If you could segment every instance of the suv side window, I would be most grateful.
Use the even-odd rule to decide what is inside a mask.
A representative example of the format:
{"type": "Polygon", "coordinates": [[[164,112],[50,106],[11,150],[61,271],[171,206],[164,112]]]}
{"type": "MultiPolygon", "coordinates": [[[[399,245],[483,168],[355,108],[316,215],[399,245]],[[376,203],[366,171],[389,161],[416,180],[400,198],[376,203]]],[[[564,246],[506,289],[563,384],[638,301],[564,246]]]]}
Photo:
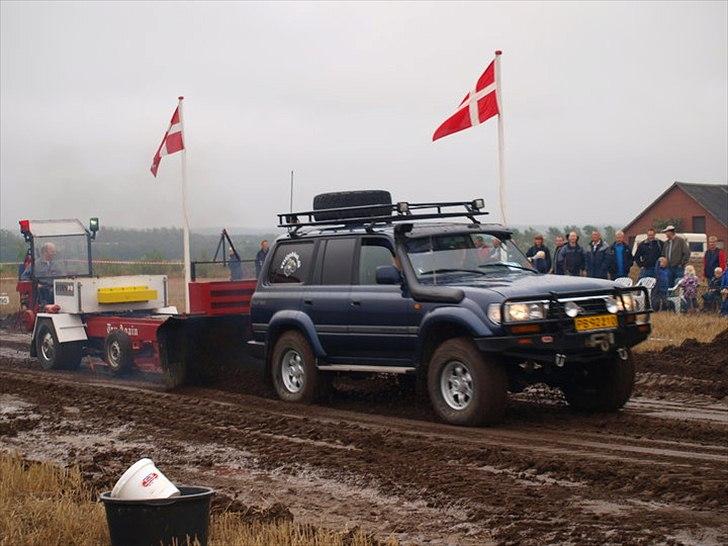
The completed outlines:
{"type": "Polygon", "coordinates": [[[314,245],[312,240],[291,243],[282,243],[277,245],[275,251],[268,274],[268,282],[272,284],[293,283],[304,283],[308,280],[309,274],[313,266],[314,245]]]}
{"type": "Polygon", "coordinates": [[[354,251],[356,243],[356,238],[333,238],[326,241],[326,245],[324,250],[323,265],[321,275],[321,285],[350,285],[352,281],[352,275],[354,256],[354,251]]]}
{"type": "Polygon", "coordinates": [[[376,273],[377,267],[385,265],[393,265],[393,260],[394,256],[389,243],[386,239],[380,238],[363,238],[361,242],[359,257],[359,285],[376,285],[376,273]]]}

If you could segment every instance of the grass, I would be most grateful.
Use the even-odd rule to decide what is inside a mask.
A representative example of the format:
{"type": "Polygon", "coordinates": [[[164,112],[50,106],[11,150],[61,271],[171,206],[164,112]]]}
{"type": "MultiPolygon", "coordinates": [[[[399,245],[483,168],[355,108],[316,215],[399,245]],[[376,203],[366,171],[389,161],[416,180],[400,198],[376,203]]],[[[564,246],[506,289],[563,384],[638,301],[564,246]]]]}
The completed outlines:
{"type": "Polygon", "coordinates": [[[728,327],[728,319],[714,314],[678,314],[671,312],[652,313],[652,323],[653,329],[650,337],[635,348],[636,353],[653,350],[659,350],[670,345],[679,345],[686,339],[695,339],[701,342],[710,342],[721,332],[728,327]]]}
{"type": "MultiPolygon", "coordinates": [[[[103,506],[94,500],[96,495],[83,481],[78,468],[63,469],[48,463],[28,463],[17,456],[5,453],[0,455],[0,546],[28,546],[42,544],[46,546],[93,546],[110,544],[103,506]]],[[[273,523],[246,523],[236,513],[227,513],[211,518],[210,546],[260,546],[274,544],[284,546],[368,546],[378,544],[384,546],[396,546],[397,542],[393,539],[380,543],[357,529],[347,532],[334,531],[291,522],[273,523]]]]}

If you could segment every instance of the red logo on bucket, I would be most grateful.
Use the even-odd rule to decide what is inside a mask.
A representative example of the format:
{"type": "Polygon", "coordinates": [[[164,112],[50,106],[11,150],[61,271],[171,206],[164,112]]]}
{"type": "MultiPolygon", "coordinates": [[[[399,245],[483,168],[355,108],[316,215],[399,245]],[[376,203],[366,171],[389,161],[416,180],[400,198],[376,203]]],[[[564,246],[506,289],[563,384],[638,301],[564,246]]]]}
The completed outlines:
{"type": "Polygon", "coordinates": [[[149,474],[142,480],[142,485],[143,487],[147,487],[152,484],[152,482],[158,478],[159,477],[157,473],[153,472],[149,474]]]}

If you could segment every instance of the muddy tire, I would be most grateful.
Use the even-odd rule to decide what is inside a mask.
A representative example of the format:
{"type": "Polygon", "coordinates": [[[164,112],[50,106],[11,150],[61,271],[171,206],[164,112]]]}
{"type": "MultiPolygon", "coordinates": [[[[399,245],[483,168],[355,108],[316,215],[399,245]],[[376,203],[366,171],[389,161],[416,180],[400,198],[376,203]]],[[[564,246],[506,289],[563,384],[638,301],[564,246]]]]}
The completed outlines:
{"type": "Polygon", "coordinates": [[[83,343],[79,341],[62,343],[59,343],[53,324],[50,320],[44,320],[39,325],[35,340],[37,356],[43,368],[49,370],[51,369],[56,370],[64,369],[69,370],[74,370],[78,368],[82,359],[83,347],[83,343]]]}
{"type": "Polygon", "coordinates": [[[574,410],[584,412],[615,412],[624,406],[631,396],[635,379],[635,370],[631,352],[624,361],[616,355],[597,362],[577,375],[568,383],[561,388],[569,404],[574,410]]]}
{"type": "Polygon", "coordinates": [[[104,345],[104,359],[108,365],[109,370],[112,375],[117,376],[123,375],[128,373],[132,370],[134,362],[132,343],[130,337],[124,332],[120,330],[113,330],[107,336],[104,345]]]}
{"type": "Polygon", "coordinates": [[[271,374],[273,385],[279,398],[285,401],[309,404],[315,401],[319,397],[321,389],[326,387],[326,381],[320,381],[320,375],[317,370],[315,355],[306,338],[299,331],[287,331],[280,336],[276,342],[271,359],[271,374]]]}
{"type": "Polygon", "coordinates": [[[427,379],[429,397],[434,410],[443,421],[454,425],[471,426],[497,423],[503,419],[507,403],[507,377],[503,366],[481,354],[469,338],[455,338],[444,342],[435,351],[429,363],[427,379]]]}

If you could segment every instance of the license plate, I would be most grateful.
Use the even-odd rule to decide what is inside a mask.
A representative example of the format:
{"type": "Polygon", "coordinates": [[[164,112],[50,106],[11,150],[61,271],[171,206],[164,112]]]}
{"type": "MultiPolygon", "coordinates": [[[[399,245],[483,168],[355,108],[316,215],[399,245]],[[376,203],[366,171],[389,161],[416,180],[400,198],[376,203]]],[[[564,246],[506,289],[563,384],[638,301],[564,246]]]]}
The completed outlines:
{"type": "Polygon", "coordinates": [[[617,315],[605,314],[603,315],[599,315],[580,317],[574,318],[575,328],[578,332],[586,331],[615,328],[618,326],[617,315]]]}

